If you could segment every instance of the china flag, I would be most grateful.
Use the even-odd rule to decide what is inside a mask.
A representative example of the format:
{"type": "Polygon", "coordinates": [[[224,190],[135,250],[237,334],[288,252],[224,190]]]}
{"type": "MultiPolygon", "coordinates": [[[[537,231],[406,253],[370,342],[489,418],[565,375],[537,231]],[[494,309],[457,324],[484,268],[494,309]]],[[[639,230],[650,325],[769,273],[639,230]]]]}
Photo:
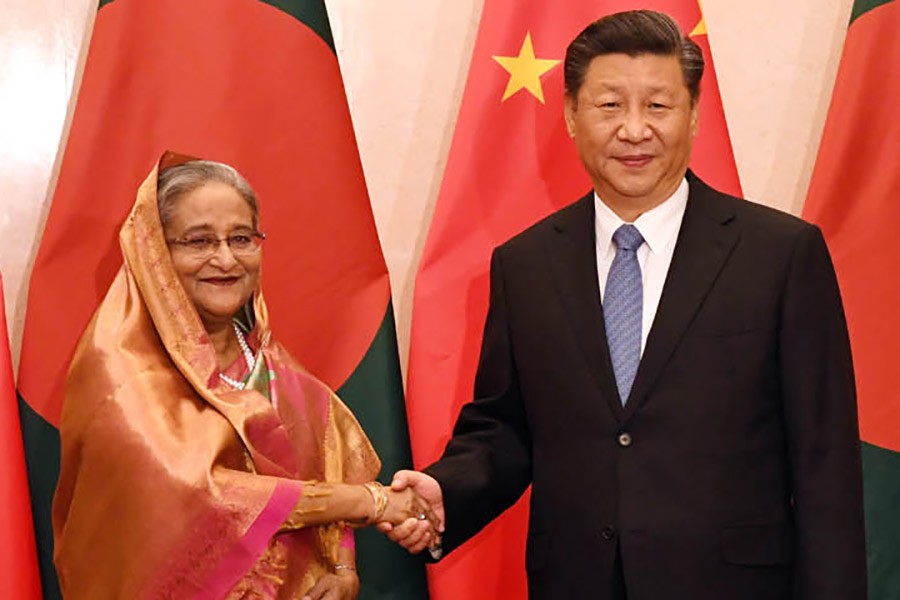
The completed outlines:
{"type": "MultiPolygon", "coordinates": [[[[589,23],[610,13],[639,8],[668,12],[703,49],[707,64],[700,101],[700,128],[694,147],[693,171],[720,191],[740,195],[740,188],[706,36],[706,27],[698,0],[660,0],[637,3],[632,0],[590,0],[574,3],[545,0],[486,0],[447,166],[416,281],[409,364],[407,408],[415,462],[421,468],[439,458],[462,404],[470,401],[488,299],[488,268],[492,249],[539,219],[583,196],[591,186],[568,136],[563,117],[563,59],[567,45],[589,23]]],[[[526,598],[524,557],[527,505],[524,499],[458,550],[430,570],[430,589],[434,600],[526,598]]]]}

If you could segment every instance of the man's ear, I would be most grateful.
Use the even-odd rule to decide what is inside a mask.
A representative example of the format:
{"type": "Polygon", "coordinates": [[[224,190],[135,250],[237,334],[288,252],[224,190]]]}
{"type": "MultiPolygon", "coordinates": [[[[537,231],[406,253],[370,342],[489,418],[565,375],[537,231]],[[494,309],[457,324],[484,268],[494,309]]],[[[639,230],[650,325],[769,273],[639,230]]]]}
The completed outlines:
{"type": "Polygon", "coordinates": [[[693,137],[697,134],[699,122],[699,99],[694,102],[691,111],[691,136],[693,137]]]}
{"type": "Polygon", "coordinates": [[[565,94],[564,99],[564,115],[568,133],[570,138],[574,138],[575,134],[574,120],[577,107],[577,100],[572,96],[568,94],[565,94]]]}

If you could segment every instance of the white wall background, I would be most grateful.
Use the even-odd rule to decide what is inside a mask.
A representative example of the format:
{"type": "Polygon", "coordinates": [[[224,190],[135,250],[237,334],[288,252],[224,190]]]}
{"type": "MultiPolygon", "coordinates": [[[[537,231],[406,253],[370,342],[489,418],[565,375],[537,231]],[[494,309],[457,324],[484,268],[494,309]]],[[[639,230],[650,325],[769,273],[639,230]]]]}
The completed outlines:
{"type": "MultiPolygon", "coordinates": [[[[401,351],[405,366],[414,278],[449,148],[483,0],[327,0],[375,216],[392,280],[401,351]]],[[[821,134],[853,0],[703,0],[703,4],[724,105],[744,192],[749,198],[798,214],[802,207],[821,134]]],[[[4,279],[7,315],[15,360],[20,345],[27,291],[26,280],[39,240],[55,175],[57,156],[87,48],[97,0],[0,0],[0,270],[4,279]]]]}

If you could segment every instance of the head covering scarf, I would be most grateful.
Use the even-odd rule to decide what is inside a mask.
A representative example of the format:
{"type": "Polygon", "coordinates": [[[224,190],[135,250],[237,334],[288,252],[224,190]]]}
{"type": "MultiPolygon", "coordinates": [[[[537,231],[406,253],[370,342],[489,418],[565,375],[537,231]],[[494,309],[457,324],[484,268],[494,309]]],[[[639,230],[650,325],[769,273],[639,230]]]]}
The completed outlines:
{"type": "Polygon", "coordinates": [[[62,465],[53,507],[56,566],[65,598],[206,598],[239,597],[292,598],[301,596],[323,574],[332,571],[343,531],[343,523],[292,530],[284,526],[302,495],[305,481],[371,482],[380,470],[379,460],[356,420],[331,390],[306,371],[271,337],[263,294],[257,288],[248,311],[260,350],[245,390],[232,390],[220,384],[216,353],[192,303],[177,278],[164,237],[157,204],[158,170],[188,159],[167,153],[140,187],[135,204],[119,234],[124,263],[80,340],[68,374],[61,423],[62,465]]]}

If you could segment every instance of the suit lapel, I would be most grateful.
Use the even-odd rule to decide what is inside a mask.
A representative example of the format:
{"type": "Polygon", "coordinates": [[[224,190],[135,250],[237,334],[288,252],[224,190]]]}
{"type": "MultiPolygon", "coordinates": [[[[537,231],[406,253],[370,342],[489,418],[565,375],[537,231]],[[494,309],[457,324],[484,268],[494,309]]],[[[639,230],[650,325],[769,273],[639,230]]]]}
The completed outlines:
{"type": "Polygon", "coordinates": [[[618,421],[623,411],[618,395],[608,350],[599,290],[596,256],[593,193],[591,192],[562,213],[553,228],[547,244],[552,271],[556,279],[556,287],[569,319],[571,327],[601,393],[618,421]]]}
{"type": "Polygon", "coordinates": [[[739,238],[737,228],[733,222],[734,215],[727,202],[721,201],[721,195],[688,172],[690,194],[671,263],[655,317],[636,376],[631,395],[625,410],[625,419],[629,418],[645,399],[712,286],[739,238]]]}

